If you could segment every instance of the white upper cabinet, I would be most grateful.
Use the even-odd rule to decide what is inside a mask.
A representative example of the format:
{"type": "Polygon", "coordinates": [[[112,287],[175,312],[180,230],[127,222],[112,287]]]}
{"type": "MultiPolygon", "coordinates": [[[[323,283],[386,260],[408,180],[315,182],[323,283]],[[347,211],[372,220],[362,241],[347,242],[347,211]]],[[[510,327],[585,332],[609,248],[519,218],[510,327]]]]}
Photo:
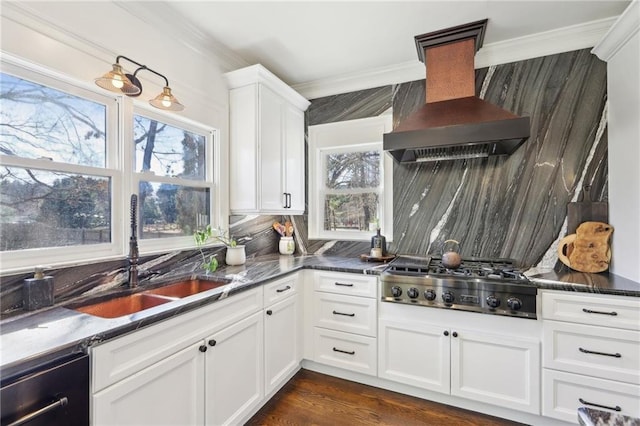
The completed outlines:
{"type": "Polygon", "coordinates": [[[309,102],[262,66],[258,64],[225,74],[230,88],[229,106],[230,110],[230,209],[232,213],[303,214],[305,209],[304,111],[309,107],[309,102]]]}

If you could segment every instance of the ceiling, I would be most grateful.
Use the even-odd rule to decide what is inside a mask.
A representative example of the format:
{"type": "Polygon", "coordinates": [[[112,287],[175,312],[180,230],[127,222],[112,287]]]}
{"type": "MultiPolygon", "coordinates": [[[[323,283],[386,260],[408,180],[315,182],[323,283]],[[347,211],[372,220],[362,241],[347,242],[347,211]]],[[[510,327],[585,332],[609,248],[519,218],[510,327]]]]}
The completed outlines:
{"type": "Polygon", "coordinates": [[[489,19],[483,46],[494,43],[619,15],[631,1],[627,0],[584,1],[580,0],[551,1],[539,0],[530,1],[516,0],[505,1],[489,0],[462,1],[448,0],[444,1],[287,1],[280,2],[264,1],[171,1],[164,3],[175,14],[231,51],[248,64],[261,63],[288,84],[294,86],[311,82],[370,72],[418,61],[413,36],[485,18],[489,19]]]}

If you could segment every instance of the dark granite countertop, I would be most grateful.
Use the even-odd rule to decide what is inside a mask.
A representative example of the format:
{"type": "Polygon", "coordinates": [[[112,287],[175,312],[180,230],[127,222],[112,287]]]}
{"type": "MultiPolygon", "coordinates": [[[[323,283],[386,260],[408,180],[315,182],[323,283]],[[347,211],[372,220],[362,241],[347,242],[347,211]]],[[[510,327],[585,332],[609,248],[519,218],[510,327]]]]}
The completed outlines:
{"type": "MultiPolygon", "coordinates": [[[[244,266],[225,266],[206,278],[220,278],[229,281],[228,285],[174,301],[130,315],[112,319],[105,319],[78,312],[67,307],[83,302],[87,297],[30,313],[21,313],[4,318],[0,323],[0,371],[3,378],[69,353],[84,351],[91,345],[214,302],[235,293],[249,289],[303,268],[378,275],[387,264],[365,262],[357,258],[334,256],[291,256],[269,255],[248,260],[244,266]]],[[[539,288],[594,293],[622,295],[640,297],[640,284],[611,274],[586,274],[574,272],[537,271],[533,274],[527,274],[539,288]]],[[[178,270],[173,274],[165,274],[159,281],[149,280],[134,291],[140,291],[179,279],[201,277],[178,270]]],[[[108,291],[101,297],[116,297],[116,293],[108,291]]]]}
{"type": "Polygon", "coordinates": [[[580,407],[578,410],[578,416],[579,424],[583,426],[640,426],[640,419],[626,416],[617,413],[613,413],[595,409],[584,407],[580,407]]]}
{"type": "MultiPolygon", "coordinates": [[[[186,275],[177,270],[175,274],[165,274],[160,282],[151,280],[135,289],[136,292],[180,279],[197,277],[211,279],[220,278],[230,281],[227,285],[119,318],[107,319],[81,313],[67,307],[81,304],[88,297],[32,312],[27,312],[5,318],[0,323],[0,371],[3,378],[8,377],[69,353],[84,351],[91,345],[214,302],[235,293],[253,288],[266,282],[304,268],[368,274],[379,274],[385,264],[364,262],[357,258],[318,256],[289,256],[271,255],[248,260],[245,265],[223,267],[209,276],[186,275]]],[[[119,291],[93,296],[112,297],[122,295],[123,291],[119,291]]],[[[135,290],[127,290],[128,294],[135,290]]]]}
{"type": "Polygon", "coordinates": [[[640,283],[631,280],[608,272],[598,273],[585,273],[571,270],[563,265],[561,268],[542,271],[527,271],[526,275],[542,289],[548,289],[592,293],[640,297],[640,283]]]}

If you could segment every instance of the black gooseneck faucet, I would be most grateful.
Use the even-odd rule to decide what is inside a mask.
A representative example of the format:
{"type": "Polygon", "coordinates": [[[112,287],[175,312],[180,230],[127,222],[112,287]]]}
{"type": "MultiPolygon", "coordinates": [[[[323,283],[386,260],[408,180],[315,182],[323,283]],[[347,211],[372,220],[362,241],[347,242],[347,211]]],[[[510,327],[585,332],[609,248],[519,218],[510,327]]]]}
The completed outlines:
{"type": "Polygon", "coordinates": [[[131,218],[130,217],[131,230],[130,243],[129,241],[130,250],[128,258],[129,267],[128,268],[128,283],[130,288],[135,288],[138,284],[138,253],[137,230],[137,194],[131,194],[130,208],[131,218]]]}

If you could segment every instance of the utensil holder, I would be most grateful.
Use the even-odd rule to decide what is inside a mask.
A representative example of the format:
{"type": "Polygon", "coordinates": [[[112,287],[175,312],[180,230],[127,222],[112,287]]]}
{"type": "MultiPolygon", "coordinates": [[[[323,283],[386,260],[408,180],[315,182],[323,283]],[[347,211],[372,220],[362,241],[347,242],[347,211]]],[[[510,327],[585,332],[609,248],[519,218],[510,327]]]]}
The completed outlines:
{"type": "Polygon", "coordinates": [[[281,237],[279,243],[279,250],[280,254],[285,255],[290,255],[294,253],[295,249],[295,242],[292,237],[281,237]]]}

